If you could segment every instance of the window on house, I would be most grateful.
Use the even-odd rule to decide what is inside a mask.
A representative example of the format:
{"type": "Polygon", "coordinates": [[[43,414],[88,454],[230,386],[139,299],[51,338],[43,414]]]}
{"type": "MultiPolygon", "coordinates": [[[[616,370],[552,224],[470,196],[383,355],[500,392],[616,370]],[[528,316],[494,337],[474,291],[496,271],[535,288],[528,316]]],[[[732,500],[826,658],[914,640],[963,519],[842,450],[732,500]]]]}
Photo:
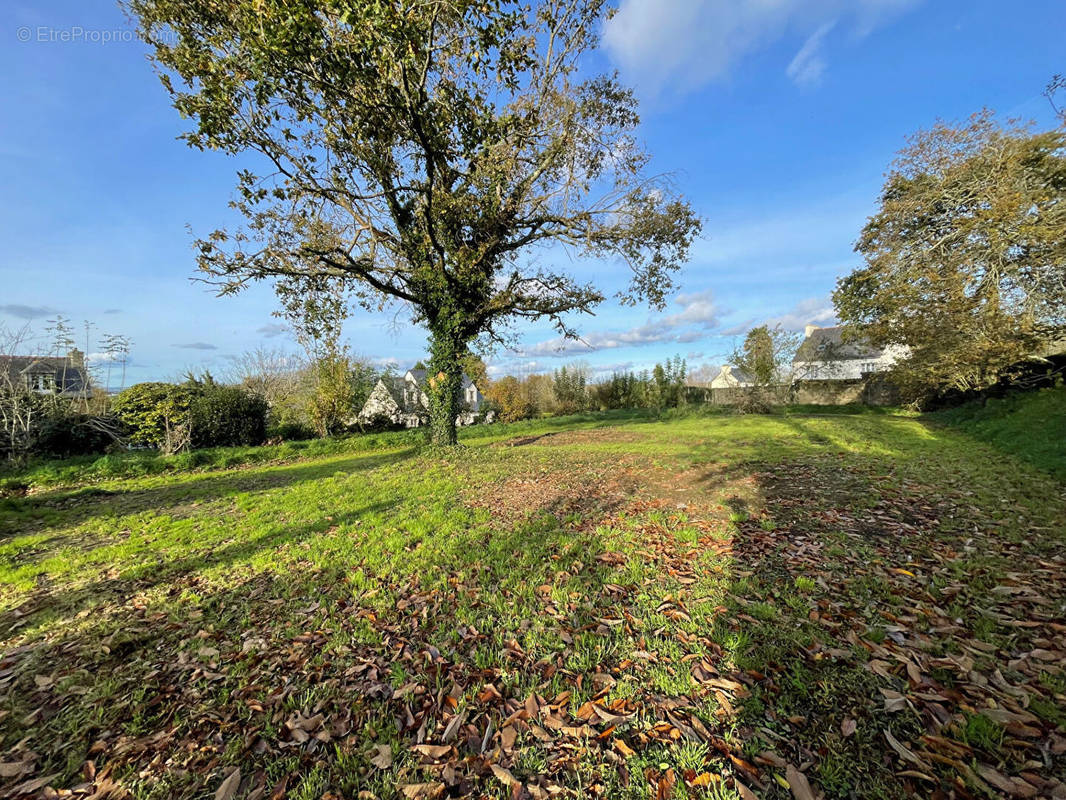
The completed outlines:
{"type": "Polygon", "coordinates": [[[34,390],[39,391],[52,391],[55,387],[55,379],[54,375],[43,373],[38,373],[29,376],[30,387],[34,390]]]}
{"type": "Polygon", "coordinates": [[[877,371],[877,366],[876,362],[870,361],[863,363],[861,369],[863,373],[871,373],[877,371]]]}

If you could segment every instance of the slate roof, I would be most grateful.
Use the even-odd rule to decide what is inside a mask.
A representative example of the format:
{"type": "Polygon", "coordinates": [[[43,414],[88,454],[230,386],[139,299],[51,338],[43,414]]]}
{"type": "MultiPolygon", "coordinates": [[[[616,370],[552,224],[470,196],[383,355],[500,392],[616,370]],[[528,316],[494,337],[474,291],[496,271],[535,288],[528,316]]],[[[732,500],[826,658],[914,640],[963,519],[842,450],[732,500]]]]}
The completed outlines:
{"type": "Polygon", "coordinates": [[[842,341],[843,326],[817,328],[805,339],[798,349],[792,363],[814,361],[838,361],[862,359],[877,359],[883,354],[884,350],[861,340],[842,341]]]}
{"type": "Polygon", "coordinates": [[[37,356],[0,356],[0,371],[6,372],[11,381],[20,381],[25,376],[33,374],[54,374],[57,388],[64,394],[79,393],[86,391],[89,387],[90,383],[87,371],[83,366],[72,365],[67,357],[37,356]]]}
{"type": "Polygon", "coordinates": [[[729,375],[734,378],[740,383],[752,383],[754,378],[746,371],[740,368],[730,365],[726,366],[730,366],[729,375]]]}
{"type": "Polygon", "coordinates": [[[403,376],[384,376],[381,380],[399,408],[404,408],[404,390],[406,382],[403,376]]]}

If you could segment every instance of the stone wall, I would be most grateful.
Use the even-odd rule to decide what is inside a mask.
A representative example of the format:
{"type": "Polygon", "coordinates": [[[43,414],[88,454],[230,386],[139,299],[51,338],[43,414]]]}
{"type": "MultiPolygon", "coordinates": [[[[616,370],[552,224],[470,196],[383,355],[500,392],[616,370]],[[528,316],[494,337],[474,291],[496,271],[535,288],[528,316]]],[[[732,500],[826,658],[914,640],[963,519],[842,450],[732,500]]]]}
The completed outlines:
{"type": "MultiPolygon", "coordinates": [[[[883,378],[875,376],[867,379],[802,381],[796,384],[791,390],[786,386],[777,387],[773,392],[775,396],[772,402],[778,405],[794,404],[831,405],[862,404],[872,406],[895,405],[898,401],[898,393],[892,385],[883,378]]],[[[685,396],[689,402],[705,402],[716,405],[735,405],[743,399],[747,389],[742,387],[718,388],[690,387],[685,396]]]]}

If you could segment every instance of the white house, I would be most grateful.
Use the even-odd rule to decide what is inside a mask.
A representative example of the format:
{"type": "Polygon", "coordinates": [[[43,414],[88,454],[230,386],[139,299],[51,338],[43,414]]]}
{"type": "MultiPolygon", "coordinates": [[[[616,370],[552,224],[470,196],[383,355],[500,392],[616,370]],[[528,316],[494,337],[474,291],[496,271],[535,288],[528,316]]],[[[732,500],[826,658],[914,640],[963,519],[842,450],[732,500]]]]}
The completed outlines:
{"type": "Polygon", "coordinates": [[[711,389],[734,388],[741,388],[753,386],[753,379],[743,370],[727,364],[721,366],[719,373],[710,381],[709,385],[711,389]]]}
{"type": "MultiPolygon", "coordinates": [[[[358,417],[358,421],[365,424],[385,417],[394,424],[410,428],[426,424],[429,413],[429,398],[424,388],[426,383],[426,369],[410,369],[402,376],[387,376],[379,380],[372,391],[358,417]]],[[[486,405],[485,398],[470,378],[465,373],[462,377],[462,410],[455,421],[460,425],[473,424],[486,405]]]]}
{"type": "Polygon", "coordinates": [[[792,361],[794,377],[801,380],[835,380],[860,379],[874,373],[886,371],[906,354],[906,348],[893,345],[883,349],[861,340],[844,341],[842,337],[843,328],[839,326],[823,328],[809,324],[805,330],[805,337],[792,361]]]}

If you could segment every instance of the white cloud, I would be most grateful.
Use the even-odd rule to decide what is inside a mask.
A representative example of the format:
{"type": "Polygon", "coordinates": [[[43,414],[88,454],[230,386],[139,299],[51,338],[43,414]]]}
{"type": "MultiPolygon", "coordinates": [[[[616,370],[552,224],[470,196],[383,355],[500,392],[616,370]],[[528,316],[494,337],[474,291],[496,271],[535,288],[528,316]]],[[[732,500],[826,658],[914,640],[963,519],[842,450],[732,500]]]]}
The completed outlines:
{"type": "Polygon", "coordinates": [[[622,331],[592,332],[577,340],[558,337],[538,343],[520,353],[525,356],[541,356],[564,357],[602,350],[659,343],[691,343],[703,338],[718,325],[718,310],[713,300],[711,292],[707,291],[681,294],[675,298],[675,303],[681,310],[671,314],[652,319],[644,324],[622,331]]]}
{"type": "Polygon", "coordinates": [[[617,14],[605,25],[603,41],[613,61],[647,94],[657,94],[669,87],[671,94],[682,94],[711,81],[725,78],[745,57],[784,38],[795,36],[808,37],[788,68],[795,71],[797,83],[816,81],[827,67],[821,48],[823,38],[836,23],[844,20],[854,38],[860,38],[922,0],[703,0],[672,0],[621,0],[617,14]]]}
{"type": "Polygon", "coordinates": [[[827,297],[815,297],[805,299],[799,302],[790,310],[779,316],[768,319],[765,323],[771,326],[780,324],[782,328],[792,331],[802,331],[806,325],[812,324],[824,327],[836,324],[836,315],[831,300],[827,297]]]}
{"type": "Polygon", "coordinates": [[[818,84],[827,66],[822,50],[823,40],[836,24],[834,20],[824,24],[809,36],[786,69],[786,76],[799,86],[813,86],[818,84]]]}

